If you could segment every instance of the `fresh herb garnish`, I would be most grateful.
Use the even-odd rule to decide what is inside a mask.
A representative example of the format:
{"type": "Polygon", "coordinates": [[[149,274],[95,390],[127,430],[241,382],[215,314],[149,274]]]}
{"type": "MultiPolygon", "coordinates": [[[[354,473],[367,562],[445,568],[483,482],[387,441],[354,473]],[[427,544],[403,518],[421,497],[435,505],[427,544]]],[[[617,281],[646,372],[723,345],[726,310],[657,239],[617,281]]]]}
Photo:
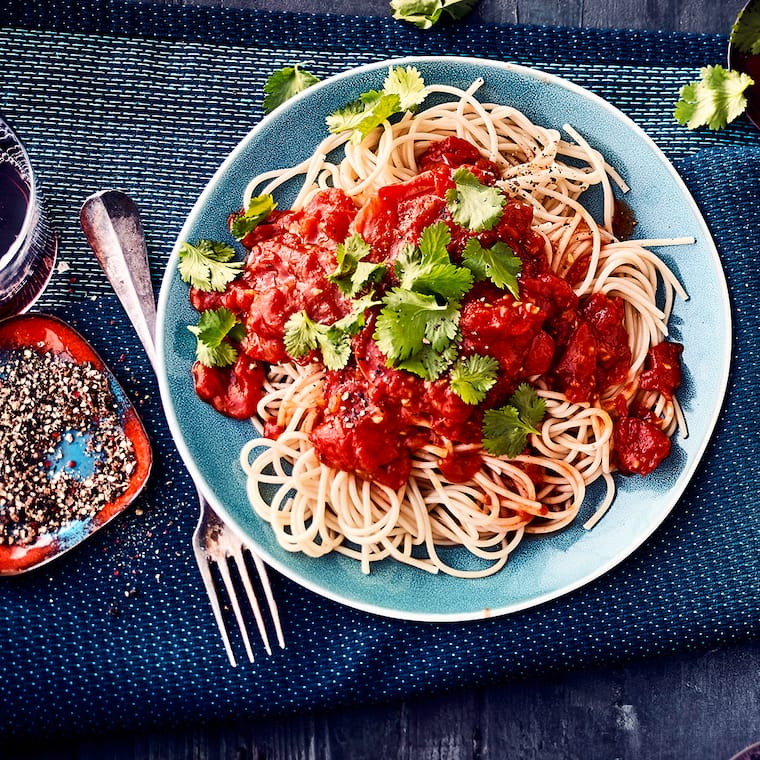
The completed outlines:
{"type": "Polygon", "coordinates": [[[546,411],[546,403],[529,384],[523,383],[517,389],[511,398],[509,404],[497,409],[490,409],[484,413],[482,429],[483,433],[483,448],[492,455],[514,457],[520,454],[525,448],[529,434],[539,434],[537,427],[544,418],[546,411]]]}
{"type": "Polygon", "coordinates": [[[456,21],[470,12],[477,4],[478,0],[390,0],[393,18],[411,23],[422,29],[427,29],[439,21],[444,13],[456,21]]]}
{"type": "Polygon", "coordinates": [[[706,125],[711,130],[721,129],[744,112],[747,106],[746,89],[754,83],[752,78],[744,73],[726,69],[719,65],[705,67],[701,68],[701,79],[685,85],[681,88],[679,99],[675,107],[674,116],[679,123],[693,129],[706,125]]]}
{"type": "Polygon", "coordinates": [[[181,278],[195,288],[205,291],[223,291],[226,285],[239,275],[242,267],[242,262],[231,260],[235,253],[233,248],[226,244],[209,240],[199,240],[194,246],[186,242],[181,245],[179,251],[179,263],[178,267],[181,278]]]}
{"type": "Polygon", "coordinates": [[[472,172],[465,168],[458,168],[453,175],[455,186],[446,192],[446,203],[455,223],[472,231],[478,232],[492,229],[501,218],[506,200],[506,196],[497,188],[483,184],[472,172]]]}
{"type": "Polygon", "coordinates": [[[738,50],[746,54],[753,55],[760,54],[760,5],[757,3],[750,3],[740,12],[731,30],[730,43],[738,50]]]}
{"type": "Polygon", "coordinates": [[[458,266],[452,263],[447,248],[452,236],[445,222],[438,222],[423,229],[420,238],[418,247],[407,246],[397,260],[394,269],[402,289],[435,296],[448,301],[458,301],[472,288],[473,278],[471,272],[467,268],[458,266]]]}
{"type": "Polygon", "coordinates": [[[328,280],[336,285],[342,293],[348,297],[354,297],[369,284],[380,280],[385,275],[387,268],[385,264],[362,261],[370,253],[370,247],[359,234],[354,234],[336,247],[336,257],[337,267],[335,271],[328,276],[328,280]]]}
{"type": "Polygon", "coordinates": [[[417,69],[413,67],[397,67],[389,69],[382,91],[372,90],[364,93],[356,100],[327,117],[326,122],[330,133],[338,133],[346,131],[353,131],[352,142],[359,142],[374,129],[395,114],[414,110],[425,99],[427,92],[424,82],[417,69]]]}
{"type": "Polygon", "coordinates": [[[440,222],[423,229],[418,247],[407,246],[396,261],[395,271],[400,283],[382,297],[382,307],[377,318],[374,336],[379,348],[387,357],[390,365],[406,369],[426,379],[437,379],[456,358],[456,352],[450,350],[458,333],[461,300],[472,286],[472,275],[469,270],[451,263],[447,248],[451,236],[446,223],[440,222]]]}
{"type": "Polygon", "coordinates": [[[264,110],[267,114],[292,97],[320,81],[318,77],[301,68],[299,63],[292,67],[285,67],[272,73],[264,84],[264,90],[265,96],[263,102],[264,110]]]}
{"type": "Polygon", "coordinates": [[[497,241],[492,247],[485,249],[477,238],[471,238],[467,243],[462,253],[462,264],[472,271],[475,281],[491,280],[498,288],[508,290],[515,298],[519,298],[517,275],[521,272],[522,264],[521,260],[515,256],[511,247],[501,241],[497,241]]]}
{"type": "Polygon", "coordinates": [[[321,352],[323,364],[329,370],[339,369],[345,366],[351,354],[350,332],[337,325],[326,325],[314,322],[304,310],[291,315],[285,325],[284,343],[286,350],[290,356],[297,359],[307,355],[311,350],[317,350],[321,352]]]}
{"type": "Polygon", "coordinates": [[[202,364],[208,367],[223,367],[232,365],[236,359],[239,351],[229,342],[239,342],[245,335],[245,328],[231,311],[223,306],[215,310],[211,309],[201,312],[197,326],[188,326],[188,330],[194,334],[197,340],[196,357],[202,364]]]}
{"type": "Polygon", "coordinates": [[[241,240],[267,218],[272,211],[276,208],[276,202],[271,194],[252,197],[248,203],[244,212],[234,216],[230,224],[230,230],[232,234],[237,240],[241,240]]]}
{"type": "Polygon", "coordinates": [[[499,365],[498,361],[494,357],[474,354],[457,361],[450,371],[450,387],[466,404],[477,405],[486,398],[487,392],[496,384],[499,365]]]}

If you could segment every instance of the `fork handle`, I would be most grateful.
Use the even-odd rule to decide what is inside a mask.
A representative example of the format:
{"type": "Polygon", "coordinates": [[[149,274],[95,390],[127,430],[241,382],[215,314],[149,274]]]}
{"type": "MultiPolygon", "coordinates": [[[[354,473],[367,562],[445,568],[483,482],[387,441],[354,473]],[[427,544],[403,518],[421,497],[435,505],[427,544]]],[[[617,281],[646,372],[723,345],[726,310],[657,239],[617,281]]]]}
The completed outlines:
{"type": "Polygon", "coordinates": [[[156,308],[144,234],[139,211],[134,201],[126,194],[117,190],[106,190],[93,194],[85,200],[80,212],[80,221],[84,232],[100,264],[133,325],[155,371],[157,367],[157,356],[155,346],[156,308]]]}

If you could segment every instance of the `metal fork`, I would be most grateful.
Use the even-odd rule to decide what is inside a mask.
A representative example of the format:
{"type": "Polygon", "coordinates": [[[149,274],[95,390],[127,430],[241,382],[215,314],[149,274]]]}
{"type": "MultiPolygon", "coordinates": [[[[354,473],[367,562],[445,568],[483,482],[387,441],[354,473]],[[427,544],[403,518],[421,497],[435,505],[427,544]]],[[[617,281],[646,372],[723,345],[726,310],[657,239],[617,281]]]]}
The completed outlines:
{"type": "Polygon", "coordinates": [[[233,559],[255,617],[259,633],[268,654],[272,654],[266,626],[245,561],[245,551],[249,553],[255,565],[270,612],[280,647],[285,648],[284,638],[275,602],[263,560],[255,552],[251,552],[213,510],[199,490],[201,512],[199,521],[193,535],[192,543],[197,562],[209,596],[216,621],[222,636],[226,652],[232,665],[236,663],[212,571],[212,565],[216,565],[230,601],[249,660],[253,662],[254,658],[247,629],[230,570],[229,561],[233,559]]]}
{"type": "MultiPolygon", "coordinates": [[[[138,209],[132,199],[121,191],[107,190],[89,196],[81,208],[80,219],[85,235],[136,331],[155,371],[156,367],[155,334],[156,308],[150,277],[145,239],[138,209]]],[[[212,565],[217,567],[238,624],[249,661],[254,662],[254,657],[246,625],[229,567],[230,558],[234,561],[256,620],[258,629],[268,654],[272,653],[266,627],[245,560],[245,551],[249,553],[257,571],[280,647],[285,647],[277,606],[272,593],[265,564],[212,509],[196,484],[201,510],[200,518],[193,535],[192,543],[194,552],[230,662],[233,666],[237,664],[222,611],[218,588],[213,576],[212,565]]]]}

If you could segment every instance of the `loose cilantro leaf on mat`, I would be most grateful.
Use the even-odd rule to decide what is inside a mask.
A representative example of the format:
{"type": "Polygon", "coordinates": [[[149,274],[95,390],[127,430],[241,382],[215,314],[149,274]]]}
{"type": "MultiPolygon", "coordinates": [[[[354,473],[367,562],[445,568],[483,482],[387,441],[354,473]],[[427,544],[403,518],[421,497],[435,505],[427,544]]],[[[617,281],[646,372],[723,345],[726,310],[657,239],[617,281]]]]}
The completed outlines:
{"type": "Polygon", "coordinates": [[[693,129],[706,125],[711,130],[722,129],[745,111],[747,104],[745,90],[754,82],[748,74],[727,70],[719,65],[705,67],[701,68],[701,79],[683,86],[680,91],[680,97],[675,107],[674,116],[679,123],[693,129]]]}
{"type": "Polygon", "coordinates": [[[201,313],[198,325],[187,327],[197,338],[196,357],[201,363],[208,367],[223,367],[231,365],[235,362],[238,352],[231,342],[239,342],[244,336],[244,327],[230,310],[222,307],[215,310],[210,309],[201,313]]]}
{"type": "Polygon", "coordinates": [[[328,276],[328,280],[334,283],[344,295],[352,298],[368,285],[381,279],[385,274],[388,268],[384,264],[362,261],[370,253],[370,247],[359,234],[354,234],[337,246],[336,255],[337,269],[328,276]]]}
{"type": "Polygon", "coordinates": [[[511,398],[509,404],[497,409],[490,409],[484,413],[482,429],[483,433],[483,447],[488,453],[498,456],[516,457],[525,449],[529,433],[539,434],[537,427],[545,415],[545,402],[528,384],[521,384],[511,398]]]}
{"type": "Polygon", "coordinates": [[[446,191],[446,202],[453,219],[458,224],[472,231],[491,230],[501,218],[506,197],[498,188],[485,185],[471,172],[463,167],[455,171],[453,177],[456,186],[446,191]]]}
{"type": "Polygon", "coordinates": [[[301,68],[299,63],[292,67],[285,67],[272,73],[264,84],[264,95],[263,106],[265,113],[269,113],[283,103],[297,94],[320,81],[318,77],[301,68]]]}
{"type": "Polygon", "coordinates": [[[234,249],[226,244],[208,240],[199,240],[194,246],[186,242],[181,245],[179,251],[179,263],[178,267],[181,278],[195,288],[205,291],[223,291],[227,283],[235,279],[240,273],[242,262],[231,260],[234,255],[234,249]]]}
{"type": "Polygon", "coordinates": [[[230,230],[232,234],[237,240],[241,240],[267,218],[277,205],[271,194],[256,196],[251,198],[244,212],[235,216],[230,225],[230,230]]]}
{"type": "Polygon", "coordinates": [[[424,82],[417,69],[413,67],[391,68],[384,82],[384,90],[372,90],[361,94],[358,99],[328,116],[326,122],[330,133],[338,133],[346,131],[353,131],[352,142],[359,142],[373,130],[395,114],[414,109],[423,101],[427,93],[424,82]]]}
{"type": "Polygon", "coordinates": [[[486,397],[487,393],[496,382],[499,365],[497,360],[490,356],[485,356],[474,354],[458,361],[451,370],[450,377],[450,385],[452,389],[465,403],[473,405],[481,403],[486,397]]]}
{"type": "Polygon", "coordinates": [[[390,4],[393,18],[411,23],[422,29],[428,29],[440,20],[441,16],[445,13],[455,20],[462,18],[477,5],[478,0],[391,0],[390,4]]]}
{"type": "Polygon", "coordinates": [[[498,240],[491,248],[485,249],[477,238],[471,238],[467,243],[462,254],[462,262],[473,274],[475,281],[490,280],[499,288],[508,290],[515,298],[519,298],[519,290],[517,276],[521,271],[522,263],[509,246],[498,240]]]}
{"type": "Polygon", "coordinates": [[[287,352],[294,358],[301,358],[313,350],[317,350],[321,352],[323,364],[329,370],[339,369],[345,366],[349,359],[351,351],[350,340],[350,332],[336,325],[323,325],[312,320],[304,310],[291,315],[285,325],[284,343],[287,352]]]}
{"type": "Polygon", "coordinates": [[[740,51],[747,54],[754,55],[760,54],[760,5],[756,3],[747,6],[741,11],[731,30],[730,43],[740,51]]]}

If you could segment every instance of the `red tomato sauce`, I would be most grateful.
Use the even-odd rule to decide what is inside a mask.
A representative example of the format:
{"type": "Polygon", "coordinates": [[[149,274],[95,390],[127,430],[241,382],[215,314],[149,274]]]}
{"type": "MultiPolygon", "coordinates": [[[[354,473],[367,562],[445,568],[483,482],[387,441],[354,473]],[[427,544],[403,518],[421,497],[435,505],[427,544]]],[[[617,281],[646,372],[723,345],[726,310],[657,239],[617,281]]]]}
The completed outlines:
{"type": "MultiPolygon", "coordinates": [[[[224,306],[234,312],[247,329],[236,364],[230,368],[193,368],[197,394],[224,414],[241,419],[252,415],[260,396],[265,365],[288,360],[283,340],[287,318],[303,309],[313,321],[329,325],[350,311],[350,303],[326,277],[336,268],[335,248],[350,235],[358,232],[371,247],[370,260],[392,262],[406,244],[417,244],[424,228],[442,220],[451,231],[450,256],[456,262],[469,238],[475,236],[485,248],[504,241],[522,261],[518,299],[489,283],[477,283],[462,300],[460,355],[492,355],[500,365],[499,379],[481,405],[468,405],[454,393],[446,380],[428,381],[389,366],[373,339],[374,319],[352,340],[353,356],[345,368],[326,372],[323,409],[310,437],[322,462],[334,468],[353,472],[397,489],[409,478],[412,451],[430,443],[449,453],[455,444],[475,444],[466,454],[441,456],[440,468],[453,481],[467,480],[482,466],[479,451],[483,410],[504,405],[520,383],[540,375],[574,402],[596,402],[607,387],[625,381],[631,358],[620,299],[600,293],[579,300],[569,283],[549,270],[543,238],[532,229],[532,207],[518,200],[508,200],[499,223],[491,230],[475,233],[453,223],[444,195],[454,186],[453,171],[464,165],[485,184],[493,184],[498,176],[497,167],[481,158],[474,146],[456,137],[433,144],[419,160],[420,173],[409,181],[383,188],[359,209],[340,189],[321,190],[302,211],[275,212],[242,241],[249,251],[243,274],[222,293],[191,292],[191,303],[199,310],[224,306]]],[[[610,410],[616,421],[614,438],[618,465],[625,472],[650,473],[669,452],[670,443],[656,423],[617,399],[610,410]]],[[[680,383],[679,345],[669,343],[653,348],[641,387],[671,394],[680,383]]]]}

